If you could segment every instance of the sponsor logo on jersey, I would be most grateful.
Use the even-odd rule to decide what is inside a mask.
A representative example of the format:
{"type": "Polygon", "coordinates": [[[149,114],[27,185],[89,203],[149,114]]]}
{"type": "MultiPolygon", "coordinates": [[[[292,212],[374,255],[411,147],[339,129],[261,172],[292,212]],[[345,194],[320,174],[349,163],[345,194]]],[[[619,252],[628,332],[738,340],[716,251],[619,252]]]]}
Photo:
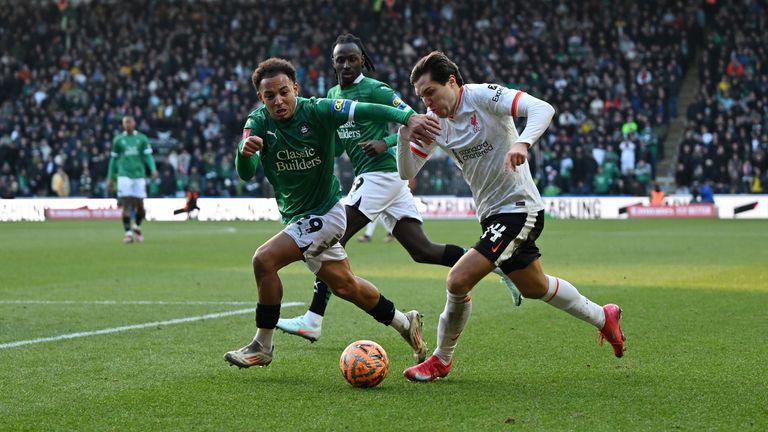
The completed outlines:
{"type": "Polygon", "coordinates": [[[337,134],[340,139],[357,139],[361,138],[362,134],[360,130],[358,130],[356,125],[354,121],[349,121],[338,128],[337,134]]]}
{"type": "Polygon", "coordinates": [[[337,99],[332,102],[332,110],[338,112],[343,112],[347,104],[345,103],[346,101],[342,99],[337,99]]]}
{"type": "Polygon", "coordinates": [[[392,105],[395,107],[399,107],[402,102],[402,100],[397,96],[395,96],[392,101],[392,105]]]}
{"type": "Polygon", "coordinates": [[[462,163],[468,160],[477,158],[482,157],[490,152],[494,149],[493,145],[485,141],[484,142],[475,146],[464,149],[458,150],[453,150],[454,155],[459,162],[462,163]]]}
{"type": "Polygon", "coordinates": [[[498,102],[499,101],[503,91],[502,88],[497,88],[495,95],[490,99],[494,102],[498,102]]]}
{"type": "Polygon", "coordinates": [[[316,155],[316,149],[312,148],[299,151],[293,150],[281,150],[276,153],[277,162],[275,163],[275,167],[278,172],[289,171],[302,171],[310,169],[321,164],[322,162],[320,157],[316,155]]]}

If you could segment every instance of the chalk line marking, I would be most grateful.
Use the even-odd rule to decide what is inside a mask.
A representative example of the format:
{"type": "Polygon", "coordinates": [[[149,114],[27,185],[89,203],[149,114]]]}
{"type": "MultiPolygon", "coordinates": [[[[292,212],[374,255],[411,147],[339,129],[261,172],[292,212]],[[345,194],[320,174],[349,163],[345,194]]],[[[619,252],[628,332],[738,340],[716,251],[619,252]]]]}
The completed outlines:
{"type": "MultiPolygon", "coordinates": [[[[49,342],[87,337],[91,336],[115,333],[146,328],[179,324],[210,319],[216,319],[236,315],[240,315],[254,312],[254,308],[249,308],[189,317],[131,325],[108,328],[93,331],[72,333],[48,337],[24,340],[0,344],[0,349],[13,348],[21,346],[49,342]]],[[[304,302],[289,302],[281,304],[283,307],[302,306],[304,302]]]]}

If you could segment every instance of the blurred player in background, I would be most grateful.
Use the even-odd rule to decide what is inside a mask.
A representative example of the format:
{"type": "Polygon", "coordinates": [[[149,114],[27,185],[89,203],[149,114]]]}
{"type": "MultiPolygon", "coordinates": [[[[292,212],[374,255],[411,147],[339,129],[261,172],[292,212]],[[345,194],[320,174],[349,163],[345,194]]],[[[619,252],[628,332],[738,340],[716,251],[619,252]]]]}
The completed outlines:
{"type": "Polygon", "coordinates": [[[432,116],[440,118],[441,131],[436,141],[426,141],[412,135],[407,128],[400,128],[397,152],[398,169],[403,178],[413,178],[438,146],[442,148],[456,161],[472,191],[484,233],[472,249],[465,254],[451,270],[447,279],[447,302],[438,322],[438,341],[434,355],[424,362],[403,371],[407,379],[414,381],[431,381],[445,376],[451,371],[453,354],[459,338],[470,316],[472,305],[469,293],[480,280],[498,266],[509,276],[525,297],[541,300],[595,326],[601,338],[609,341],[616,357],[622,357],[624,350],[624,337],[619,324],[621,309],[612,303],[602,307],[585,298],[570,282],[544,273],[539,259],[541,255],[535,241],[542,232],[544,223],[544,205],[532,178],[527,160],[529,149],[549,127],[554,111],[551,105],[521,91],[492,84],[464,84],[457,65],[441,52],[433,52],[418,61],[411,74],[411,82],[432,116]],[[513,117],[527,117],[526,127],[518,137],[513,117]]]}
{"type": "Polygon", "coordinates": [[[341,197],[339,181],[334,174],[337,130],[349,121],[375,121],[405,124],[423,139],[433,139],[438,130],[437,120],[390,106],[361,103],[344,99],[308,99],[297,96],[299,91],[294,67],[287,60],[272,58],[259,64],[251,77],[258,96],[264,105],[249,114],[236,155],[237,174],[244,180],[249,180],[255,175],[259,162],[263,163],[265,175],[275,190],[275,196],[285,228],[257,249],[252,261],[258,292],[256,312],[256,335],[249,344],[238,350],[227,352],[224,357],[227,362],[240,367],[265,366],[271,363],[273,356],[273,334],[279,318],[283,290],[278,271],[289,264],[300,260],[338,296],[355,304],[380,322],[396,329],[410,345],[418,362],[426,358],[426,345],[423,340],[421,315],[417,311],[401,312],[369,282],[353,274],[343,247],[338,242],[346,230],[346,211],[339,201],[341,197]]]}
{"type": "MultiPolygon", "coordinates": [[[[453,266],[466,251],[460,246],[433,243],[425,234],[422,225],[423,221],[407,183],[398,174],[394,149],[398,135],[390,135],[388,125],[380,122],[366,121],[349,121],[337,130],[339,145],[337,156],[346,151],[352,163],[356,177],[348,194],[342,201],[345,205],[347,224],[345,232],[339,243],[343,246],[370,222],[378,220],[407,251],[415,262],[453,266]]],[[[376,71],[360,39],[350,33],[338,36],[332,47],[332,61],[339,84],[328,90],[327,98],[353,100],[386,105],[408,113],[414,112],[387,84],[365,76],[361,70],[376,71]]],[[[284,331],[314,341],[320,338],[323,318],[331,294],[326,284],[318,278],[315,282],[314,295],[309,310],[303,315],[290,319],[281,319],[276,326],[284,331]]]]}
{"type": "Polygon", "coordinates": [[[153,178],[157,178],[158,175],[150,144],[147,136],[135,130],[135,119],[131,116],[126,116],[121,120],[124,131],[113,139],[107,177],[107,187],[109,191],[113,190],[114,184],[113,180],[115,175],[117,176],[117,198],[122,207],[122,219],[124,231],[123,243],[142,242],[143,238],[140,226],[145,217],[144,198],[146,198],[146,168],[148,167],[153,178]],[[133,213],[135,221],[131,227],[131,217],[133,213]]]}

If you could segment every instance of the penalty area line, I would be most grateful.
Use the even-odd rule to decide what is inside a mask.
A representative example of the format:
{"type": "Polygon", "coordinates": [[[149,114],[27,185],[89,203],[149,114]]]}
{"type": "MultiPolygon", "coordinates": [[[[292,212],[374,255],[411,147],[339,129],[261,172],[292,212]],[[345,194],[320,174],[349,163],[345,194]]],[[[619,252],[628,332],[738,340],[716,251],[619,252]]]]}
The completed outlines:
{"type": "MultiPolygon", "coordinates": [[[[48,337],[18,341],[0,344],[0,349],[13,348],[27,345],[50,342],[87,337],[99,335],[117,333],[132,330],[143,329],[152,327],[173,325],[210,319],[214,319],[243,314],[253,313],[254,308],[248,308],[197,316],[145,323],[115,327],[91,331],[72,333],[48,337]]],[[[290,302],[281,304],[283,307],[302,306],[304,302],[290,302]]]]}

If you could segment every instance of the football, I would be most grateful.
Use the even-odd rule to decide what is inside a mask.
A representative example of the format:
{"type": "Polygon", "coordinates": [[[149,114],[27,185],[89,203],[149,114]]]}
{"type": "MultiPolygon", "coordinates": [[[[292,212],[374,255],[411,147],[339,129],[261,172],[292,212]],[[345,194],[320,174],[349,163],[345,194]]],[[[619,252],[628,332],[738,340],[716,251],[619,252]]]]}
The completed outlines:
{"type": "Polygon", "coordinates": [[[371,388],[376,386],[386,378],[388,371],[388,356],[386,352],[378,343],[368,340],[359,340],[348,345],[342,353],[340,359],[340,367],[342,375],[352,386],[360,388],[371,388]]]}

